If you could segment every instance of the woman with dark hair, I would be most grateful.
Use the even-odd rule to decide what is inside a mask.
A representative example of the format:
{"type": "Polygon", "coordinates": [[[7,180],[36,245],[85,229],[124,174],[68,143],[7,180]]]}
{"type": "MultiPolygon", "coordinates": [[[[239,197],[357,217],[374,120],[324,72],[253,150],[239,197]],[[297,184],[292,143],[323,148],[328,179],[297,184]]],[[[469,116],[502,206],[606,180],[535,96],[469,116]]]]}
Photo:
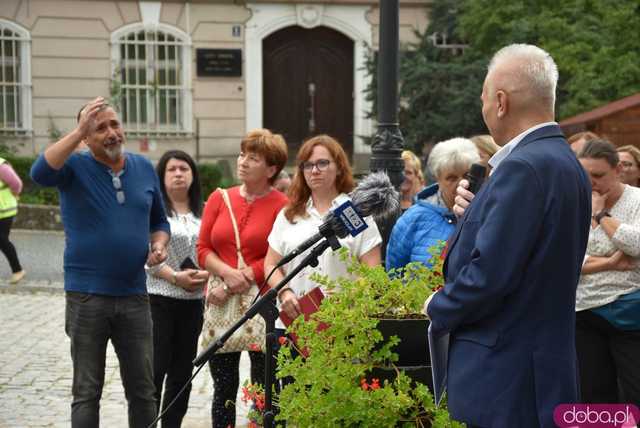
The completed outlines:
{"type": "MultiPolygon", "coordinates": [[[[278,216],[269,237],[269,248],[265,260],[265,271],[270,272],[282,257],[289,253],[305,240],[315,234],[332,206],[333,200],[353,190],[354,182],[350,166],[342,146],[332,137],[325,135],[320,135],[307,140],[301,148],[297,156],[297,164],[298,168],[289,191],[290,202],[278,216]]],[[[309,276],[315,271],[333,278],[347,276],[347,266],[341,259],[337,252],[325,251],[318,259],[319,265],[315,268],[306,267],[280,292],[278,298],[281,307],[292,320],[302,313],[297,300],[317,285],[309,276]]],[[[371,217],[366,217],[368,228],[355,237],[348,236],[339,240],[342,246],[346,248],[363,263],[372,266],[379,265],[381,261],[380,245],[382,241],[378,228],[371,217]]],[[[271,286],[277,285],[291,267],[297,266],[310,250],[306,250],[287,265],[277,270],[272,276],[269,282],[271,286]]],[[[276,325],[281,335],[284,331],[284,326],[279,319],[276,325]]]]}
{"type": "MultiPolygon", "coordinates": [[[[165,409],[192,376],[192,361],[196,355],[198,339],[203,323],[203,292],[209,273],[196,266],[196,245],[200,227],[202,207],[201,189],[199,175],[194,161],[186,152],[172,149],[162,156],[156,168],[171,230],[171,239],[167,248],[168,257],[165,263],[154,268],[148,268],[147,289],[149,293],[153,324],[154,356],[154,377],[157,405],[165,409]]],[[[173,406],[162,417],[162,427],[179,427],[187,410],[190,391],[190,384],[173,406]]]]}
{"type": "Polygon", "coordinates": [[[592,219],[585,258],[576,292],[576,347],[580,381],[581,403],[640,403],[640,366],[636,363],[640,352],[640,266],[637,261],[640,256],[640,189],[620,182],[622,166],[615,146],[606,140],[596,139],[586,142],[578,155],[578,159],[590,178],[592,187],[592,219]]]}
{"type": "MultiPolygon", "coordinates": [[[[249,132],[240,142],[240,153],[237,160],[237,175],[241,185],[226,190],[230,208],[226,206],[222,191],[214,191],[206,202],[198,245],[198,256],[200,264],[212,274],[222,278],[224,284],[207,289],[206,305],[223,306],[233,294],[245,294],[253,291],[264,283],[264,258],[267,251],[267,239],[277,214],[287,202],[286,196],[272,187],[287,161],[287,146],[282,136],[265,129],[258,129],[249,132]],[[238,257],[234,227],[230,211],[237,225],[242,258],[238,257]],[[239,259],[245,260],[246,266],[239,266],[239,259]]],[[[214,394],[212,404],[212,427],[217,428],[235,426],[236,409],[234,404],[239,386],[239,365],[241,352],[225,352],[221,350],[212,356],[209,364],[214,386],[214,394]]],[[[251,383],[264,383],[264,352],[248,351],[251,362],[251,383]]],[[[206,311],[205,318],[211,315],[212,311],[206,311]]],[[[213,320],[205,319],[205,325],[213,320]]]]}

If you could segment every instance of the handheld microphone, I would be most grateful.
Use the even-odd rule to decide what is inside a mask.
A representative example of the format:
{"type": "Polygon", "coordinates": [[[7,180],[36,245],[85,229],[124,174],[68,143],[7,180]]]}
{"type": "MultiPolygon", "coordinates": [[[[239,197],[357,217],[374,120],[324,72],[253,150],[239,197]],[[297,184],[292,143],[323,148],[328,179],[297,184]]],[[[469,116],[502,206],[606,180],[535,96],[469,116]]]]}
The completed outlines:
{"type": "Polygon", "coordinates": [[[465,173],[465,178],[469,181],[469,185],[468,189],[471,193],[476,194],[481,187],[484,181],[486,173],[486,167],[482,165],[477,163],[473,163],[470,168],[469,172],[465,173]]]}
{"type": "Polygon", "coordinates": [[[319,227],[319,232],[306,240],[279,261],[275,267],[283,266],[305,251],[323,238],[334,236],[342,239],[348,235],[356,236],[368,227],[363,217],[373,216],[375,220],[379,220],[397,215],[400,208],[399,196],[386,173],[378,172],[367,175],[350,194],[350,199],[345,197],[335,201],[339,204],[328,213],[323,222],[319,227]]]}

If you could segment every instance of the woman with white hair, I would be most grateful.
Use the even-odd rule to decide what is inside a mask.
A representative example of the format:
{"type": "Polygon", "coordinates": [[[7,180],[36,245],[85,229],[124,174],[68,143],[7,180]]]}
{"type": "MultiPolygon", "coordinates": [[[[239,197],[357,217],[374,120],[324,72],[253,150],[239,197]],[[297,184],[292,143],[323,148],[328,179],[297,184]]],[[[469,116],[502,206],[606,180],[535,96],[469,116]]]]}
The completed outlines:
{"type": "Polygon", "coordinates": [[[386,269],[402,268],[410,262],[419,261],[427,265],[431,256],[429,248],[436,245],[441,241],[445,241],[454,230],[456,218],[452,211],[458,183],[468,171],[472,163],[480,161],[477,148],[473,142],[465,138],[454,138],[436,144],[430,154],[427,165],[437,182],[427,187],[417,195],[418,201],[398,219],[392,231],[386,253],[386,269]]]}

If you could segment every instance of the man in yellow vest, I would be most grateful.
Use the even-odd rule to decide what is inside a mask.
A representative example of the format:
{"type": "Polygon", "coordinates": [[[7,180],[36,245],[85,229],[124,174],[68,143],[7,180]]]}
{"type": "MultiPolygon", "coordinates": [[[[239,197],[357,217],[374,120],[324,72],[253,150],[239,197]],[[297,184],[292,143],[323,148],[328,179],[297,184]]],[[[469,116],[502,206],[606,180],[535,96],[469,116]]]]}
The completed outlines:
{"type": "Polygon", "coordinates": [[[22,269],[14,246],[9,239],[10,230],[14,219],[17,213],[17,197],[20,193],[22,189],[22,181],[10,165],[5,159],[0,158],[0,249],[7,259],[12,270],[12,274],[9,280],[10,284],[16,284],[24,278],[26,272],[22,269]]]}

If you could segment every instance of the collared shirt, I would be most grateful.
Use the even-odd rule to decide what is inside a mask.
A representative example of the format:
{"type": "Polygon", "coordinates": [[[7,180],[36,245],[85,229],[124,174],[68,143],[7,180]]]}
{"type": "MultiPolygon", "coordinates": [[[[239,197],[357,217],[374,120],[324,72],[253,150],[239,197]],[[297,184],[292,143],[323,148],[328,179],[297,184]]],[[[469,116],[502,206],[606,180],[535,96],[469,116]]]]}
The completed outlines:
{"type": "Polygon", "coordinates": [[[546,122],[534,126],[524,131],[515,137],[511,140],[499,150],[490,158],[488,162],[492,169],[492,174],[499,165],[517,146],[526,136],[540,128],[553,125],[557,125],[557,122],[546,122]]]}
{"type": "MultiPolygon", "coordinates": [[[[318,228],[324,220],[324,216],[318,212],[310,197],[306,206],[306,216],[294,218],[295,223],[290,223],[284,215],[284,210],[280,211],[276,219],[268,239],[269,246],[278,253],[283,256],[291,252],[301,243],[318,232],[318,228]]],[[[341,259],[338,253],[328,249],[318,258],[318,266],[314,268],[307,266],[290,281],[289,287],[299,298],[319,285],[309,278],[315,272],[327,276],[331,279],[348,276],[347,265],[341,259]]],[[[360,257],[382,243],[382,239],[376,224],[371,216],[364,219],[369,227],[355,237],[349,236],[339,239],[340,244],[349,250],[349,254],[360,257]]],[[[282,268],[286,272],[299,264],[301,260],[307,256],[312,249],[308,249],[282,268]]],[[[276,328],[285,328],[278,318],[276,328]]],[[[323,293],[327,295],[327,290],[323,289],[323,293]]],[[[342,194],[337,199],[348,195],[342,194]]]]}

